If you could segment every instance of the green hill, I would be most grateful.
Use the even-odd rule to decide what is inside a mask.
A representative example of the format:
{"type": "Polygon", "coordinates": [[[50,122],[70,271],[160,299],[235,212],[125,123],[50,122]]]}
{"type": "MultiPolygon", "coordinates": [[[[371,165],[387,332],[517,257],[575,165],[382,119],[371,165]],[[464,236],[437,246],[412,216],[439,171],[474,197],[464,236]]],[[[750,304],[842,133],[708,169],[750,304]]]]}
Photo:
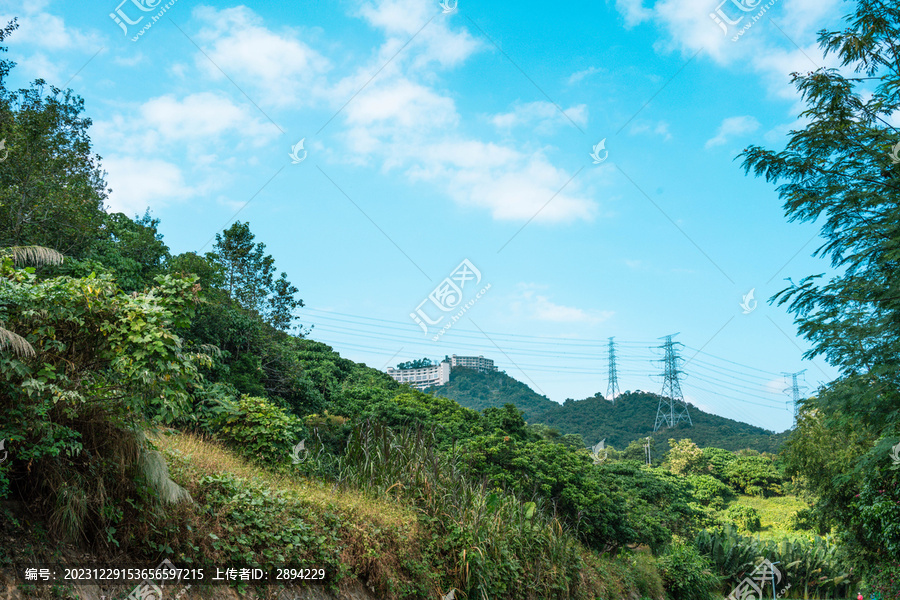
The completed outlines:
{"type": "Polygon", "coordinates": [[[430,389],[432,394],[454,400],[464,407],[480,410],[489,407],[499,407],[510,402],[520,409],[529,423],[542,423],[556,428],[563,434],[580,434],[586,443],[591,445],[605,438],[608,445],[621,449],[635,439],[651,436],[658,440],[690,438],[700,447],[716,447],[731,450],[750,448],[762,452],[777,452],[785,436],[751,425],[705,412],[689,404],[693,428],[681,424],[673,430],[663,429],[654,434],[653,427],[660,396],[650,392],[636,391],[620,395],[614,404],[599,395],[581,400],[568,400],[562,405],[534,392],[531,388],[503,372],[483,373],[468,369],[453,369],[449,383],[430,389]]]}
{"type": "Polygon", "coordinates": [[[529,423],[536,422],[539,416],[560,405],[559,404],[535,392],[527,385],[501,372],[484,373],[468,368],[458,367],[451,370],[450,382],[430,389],[436,395],[455,400],[464,407],[479,410],[491,407],[501,407],[507,403],[512,403],[522,412],[529,423]]]}

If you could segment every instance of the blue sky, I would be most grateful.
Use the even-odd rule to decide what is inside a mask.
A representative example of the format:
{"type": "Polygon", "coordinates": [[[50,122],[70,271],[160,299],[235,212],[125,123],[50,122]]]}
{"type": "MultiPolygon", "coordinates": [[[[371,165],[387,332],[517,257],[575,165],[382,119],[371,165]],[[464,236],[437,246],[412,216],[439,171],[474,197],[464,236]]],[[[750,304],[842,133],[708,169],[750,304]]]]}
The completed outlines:
{"type": "Polygon", "coordinates": [[[3,19],[17,16],[22,27],[8,40],[15,86],[39,77],[80,94],[94,123],[91,135],[112,187],[109,210],[135,215],[150,207],[172,252],[209,251],[209,239],[234,219],[246,221],[302,293],[301,322],[343,355],[377,368],[424,356],[481,354],[495,359],[500,368],[556,401],[607,392],[606,339],[617,338],[621,390],[661,390],[659,337],[678,332],[685,361],[684,396],[705,410],[780,431],[792,424],[781,372],[805,370],[810,389],[837,374],[821,360],[802,361],[806,345],[784,309],[767,302],[787,281],[827,270],[827,263],[811,256],[818,244],[815,224],[787,223],[773,185],[744,175],[735,157],[750,143],[780,150],[802,107],[788,74],[835,63],[814,44],[817,30],[836,27],[853,5],[835,0],[626,0],[566,3],[459,1],[456,6],[421,0],[284,3],[115,0],[108,2],[2,2],[3,19]],[[423,331],[411,316],[418,309],[436,324],[423,331]],[[472,265],[461,283],[450,276],[460,264],[472,265]],[[435,341],[436,333],[465,307],[464,314],[435,341]],[[737,22],[720,30],[710,13],[737,22]]]}

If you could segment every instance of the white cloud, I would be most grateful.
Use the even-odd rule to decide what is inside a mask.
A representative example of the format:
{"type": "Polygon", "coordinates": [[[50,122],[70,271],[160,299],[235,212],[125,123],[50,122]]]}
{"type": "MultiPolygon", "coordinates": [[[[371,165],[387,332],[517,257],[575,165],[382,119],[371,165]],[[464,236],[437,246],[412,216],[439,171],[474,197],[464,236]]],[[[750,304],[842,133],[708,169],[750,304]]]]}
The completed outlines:
{"type": "Polygon", "coordinates": [[[184,175],[178,165],[159,159],[151,159],[116,156],[104,158],[104,167],[108,172],[108,184],[112,191],[108,200],[110,212],[123,212],[129,216],[143,212],[148,206],[155,209],[165,205],[174,200],[183,200],[194,195],[196,191],[186,184],[184,175]]]}
{"type": "Polygon", "coordinates": [[[458,116],[452,99],[441,96],[431,89],[406,79],[396,79],[386,84],[369,87],[345,108],[346,121],[353,126],[383,124],[388,124],[396,128],[408,130],[423,130],[454,125],[458,116]]]}
{"type": "Polygon", "coordinates": [[[272,138],[278,131],[267,121],[263,121],[251,107],[237,105],[224,95],[216,93],[204,92],[189,95],[180,100],[171,94],[149,100],[140,107],[140,119],[141,126],[155,129],[165,141],[188,141],[205,144],[226,133],[238,134],[244,140],[253,140],[257,145],[272,138]]]}
{"type": "Polygon", "coordinates": [[[7,39],[12,46],[33,45],[41,49],[55,51],[77,48],[86,52],[92,48],[91,53],[102,46],[97,36],[82,33],[78,28],[66,24],[62,18],[56,15],[43,11],[47,3],[25,2],[13,13],[0,15],[0,21],[4,25],[15,17],[18,21],[19,28],[7,39]]]}
{"type": "Polygon", "coordinates": [[[669,129],[669,123],[663,120],[656,122],[637,120],[629,130],[630,134],[652,133],[661,137],[667,141],[673,139],[669,129]]]}
{"type": "Polygon", "coordinates": [[[179,99],[171,94],[153,98],[140,105],[116,114],[105,120],[94,122],[92,136],[100,147],[117,148],[116,152],[140,156],[185,153],[188,162],[203,153],[217,153],[231,155],[237,146],[259,147],[281,134],[272,124],[260,117],[254,107],[236,104],[221,93],[202,92],[179,99]]]}
{"type": "Polygon", "coordinates": [[[42,52],[37,52],[23,57],[15,57],[16,67],[16,71],[25,72],[29,80],[40,78],[58,85],[62,85],[68,77],[63,78],[63,66],[59,61],[49,58],[42,52]]]}
{"type": "MultiPolygon", "coordinates": [[[[426,43],[408,47],[398,59],[390,63],[342,112],[342,119],[347,128],[340,136],[351,150],[343,161],[358,164],[380,161],[384,170],[399,169],[412,181],[426,182],[459,204],[487,210],[497,220],[560,222],[595,218],[597,206],[577,180],[565,185],[573,175],[553,165],[540,147],[525,148],[514,143],[500,144],[457,133],[460,119],[454,99],[435,86],[418,80],[424,78],[433,81],[435,74],[421,75],[416,67],[422,62],[416,55],[428,55],[434,49],[426,43]]],[[[422,9],[423,3],[409,0],[389,0],[375,5],[366,5],[362,11],[364,18],[389,33],[406,36],[422,25],[422,15],[432,15],[431,9],[422,9]]],[[[568,123],[551,102],[536,102],[517,106],[510,114],[494,116],[495,124],[508,128],[530,124],[529,135],[540,125],[568,123]]],[[[347,98],[368,80],[361,79],[362,71],[338,84],[347,98]]],[[[393,53],[409,39],[390,38],[378,53],[380,58],[389,52],[393,53]]],[[[586,123],[587,107],[574,106],[568,114],[577,122],[586,123]]],[[[443,18],[423,29],[419,37],[447,26],[443,18]]]]}
{"type": "Polygon", "coordinates": [[[519,284],[520,292],[513,304],[514,309],[522,312],[528,318],[546,322],[593,325],[606,321],[614,315],[614,311],[587,310],[571,306],[567,306],[553,302],[546,296],[535,292],[540,287],[533,284],[519,284]]]}
{"type": "Polygon", "coordinates": [[[446,192],[457,204],[488,210],[495,220],[526,221],[532,219],[537,222],[552,223],[592,220],[597,215],[598,207],[578,178],[572,179],[573,174],[553,165],[539,149],[527,151],[505,145],[470,139],[449,139],[435,142],[426,141],[397,150],[406,154],[402,162],[409,165],[406,172],[412,181],[425,181],[446,192]]]}
{"type": "Polygon", "coordinates": [[[560,125],[571,126],[571,122],[584,126],[588,119],[588,111],[587,106],[583,104],[570,107],[561,112],[558,106],[550,102],[540,101],[517,105],[511,112],[496,115],[491,118],[491,122],[500,129],[511,129],[515,127],[527,126],[541,133],[549,133],[560,125]]]}
{"type": "Polygon", "coordinates": [[[435,63],[444,68],[456,66],[465,60],[472,54],[485,46],[464,28],[452,31],[453,15],[438,14],[438,4],[421,0],[378,0],[362,4],[358,14],[372,26],[383,30],[390,37],[379,53],[378,59],[381,64],[393,57],[401,47],[409,42],[409,46],[402,52],[407,56],[398,56],[398,60],[407,60],[412,68],[421,69],[435,63]]]}
{"type": "Polygon", "coordinates": [[[573,85],[580,82],[586,78],[596,74],[605,73],[608,71],[603,68],[594,67],[592,66],[587,69],[573,73],[568,79],[568,84],[573,85]]]}
{"type": "Polygon", "coordinates": [[[225,79],[224,70],[240,87],[247,86],[247,91],[256,103],[279,106],[296,106],[303,100],[315,101],[316,79],[330,68],[330,62],[300,39],[300,34],[293,30],[276,33],[263,26],[262,19],[249,9],[243,6],[219,10],[206,6],[195,9],[194,15],[204,24],[197,37],[209,58],[198,52],[195,58],[196,66],[214,80],[225,79]]]}
{"type": "Polygon", "coordinates": [[[130,214],[135,211],[141,212],[149,205],[156,207],[227,187],[236,169],[247,162],[252,154],[249,150],[270,142],[281,133],[268,122],[258,117],[254,107],[237,104],[221,93],[202,92],[178,98],[173,95],[160,96],[136,106],[124,108],[106,120],[95,122],[91,132],[97,149],[106,157],[103,162],[113,192],[110,198],[112,209],[130,214]]]}
{"type": "Polygon", "coordinates": [[[755,131],[760,127],[760,123],[752,116],[738,116],[724,119],[719,128],[716,136],[710,139],[706,142],[705,147],[709,148],[727,143],[732,137],[741,135],[755,131]]]}
{"type": "Polygon", "coordinates": [[[651,20],[667,37],[655,45],[661,51],[680,51],[687,57],[700,52],[722,66],[739,65],[763,77],[770,91],[778,96],[796,98],[797,94],[788,83],[789,72],[813,70],[813,63],[823,66],[833,66],[836,60],[825,61],[816,43],[817,32],[824,24],[837,21],[842,15],[840,0],[775,0],[775,4],[760,14],[766,4],[761,0],[757,2],[759,10],[743,13],[730,2],[715,0],[648,0],[648,7],[640,0],[616,0],[616,7],[629,26],[651,20]],[[727,25],[725,32],[712,17],[719,7],[732,20],[742,19],[735,25],[727,25]],[[737,33],[749,23],[750,27],[738,38],[737,33]]]}
{"type": "Polygon", "coordinates": [[[126,67],[131,67],[135,66],[143,61],[144,57],[141,52],[137,52],[130,56],[126,56],[117,54],[112,59],[115,64],[126,67]]]}
{"type": "Polygon", "coordinates": [[[626,27],[631,28],[651,18],[653,14],[652,10],[648,9],[643,6],[643,0],[615,0],[616,9],[621,13],[625,20],[626,27]]]}

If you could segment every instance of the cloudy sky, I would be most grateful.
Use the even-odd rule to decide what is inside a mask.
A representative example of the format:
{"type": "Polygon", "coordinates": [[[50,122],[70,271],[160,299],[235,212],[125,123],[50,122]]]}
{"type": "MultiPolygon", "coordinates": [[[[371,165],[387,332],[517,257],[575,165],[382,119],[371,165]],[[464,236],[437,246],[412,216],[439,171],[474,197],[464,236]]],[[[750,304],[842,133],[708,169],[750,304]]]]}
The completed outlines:
{"type": "Polygon", "coordinates": [[[661,390],[660,336],[679,333],[686,399],[706,410],[780,431],[792,424],[782,372],[802,371],[809,390],[836,375],[822,360],[806,361],[790,315],[767,300],[788,282],[828,268],[812,255],[819,242],[814,224],[787,223],[774,186],[745,175],[736,156],[750,143],[781,149],[802,108],[789,74],[835,64],[815,44],[817,30],[837,27],[853,5],[835,0],[622,0],[558,3],[409,0],[208,3],[197,0],[80,2],[0,2],[5,21],[17,16],[21,27],[8,41],[16,87],[38,78],[81,94],[93,123],[91,135],[112,189],[109,210],[135,215],[150,208],[173,252],[208,251],[213,235],[235,220],[246,221],[302,293],[302,323],[345,356],[380,369],[411,358],[480,354],[495,359],[499,367],[557,402],[607,392],[607,338],[618,341],[620,389],[661,390]]]}

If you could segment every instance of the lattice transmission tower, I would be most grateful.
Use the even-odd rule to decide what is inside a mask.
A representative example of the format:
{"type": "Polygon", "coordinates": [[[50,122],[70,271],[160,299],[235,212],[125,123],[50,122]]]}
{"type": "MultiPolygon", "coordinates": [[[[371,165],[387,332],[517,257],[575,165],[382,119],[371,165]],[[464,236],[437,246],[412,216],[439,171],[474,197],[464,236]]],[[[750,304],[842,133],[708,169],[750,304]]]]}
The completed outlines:
{"type": "Polygon", "coordinates": [[[679,377],[682,372],[680,365],[681,359],[675,346],[681,343],[673,342],[673,338],[678,333],[664,337],[665,341],[661,348],[665,349],[665,357],[661,360],[664,364],[664,381],[653,432],[656,432],[664,424],[670,428],[674,427],[684,420],[692,427],[692,421],[680,386],[679,377]]]}
{"type": "Polygon", "coordinates": [[[608,382],[607,399],[614,403],[616,398],[620,393],[617,375],[616,359],[614,338],[610,336],[608,346],[608,382]]]}
{"type": "Polygon", "coordinates": [[[798,407],[800,398],[801,390],[805,391],[807,386],[799,383],[798,378],[806,372],[806,369],[794,373],[782,372],[782,375],[786,378],[791,377],[792,381],[791,385],[783,390],[786,393],[790,393],[792,398],[794,421],[794,425],[796,425],[798,414],[798,407]]]}

